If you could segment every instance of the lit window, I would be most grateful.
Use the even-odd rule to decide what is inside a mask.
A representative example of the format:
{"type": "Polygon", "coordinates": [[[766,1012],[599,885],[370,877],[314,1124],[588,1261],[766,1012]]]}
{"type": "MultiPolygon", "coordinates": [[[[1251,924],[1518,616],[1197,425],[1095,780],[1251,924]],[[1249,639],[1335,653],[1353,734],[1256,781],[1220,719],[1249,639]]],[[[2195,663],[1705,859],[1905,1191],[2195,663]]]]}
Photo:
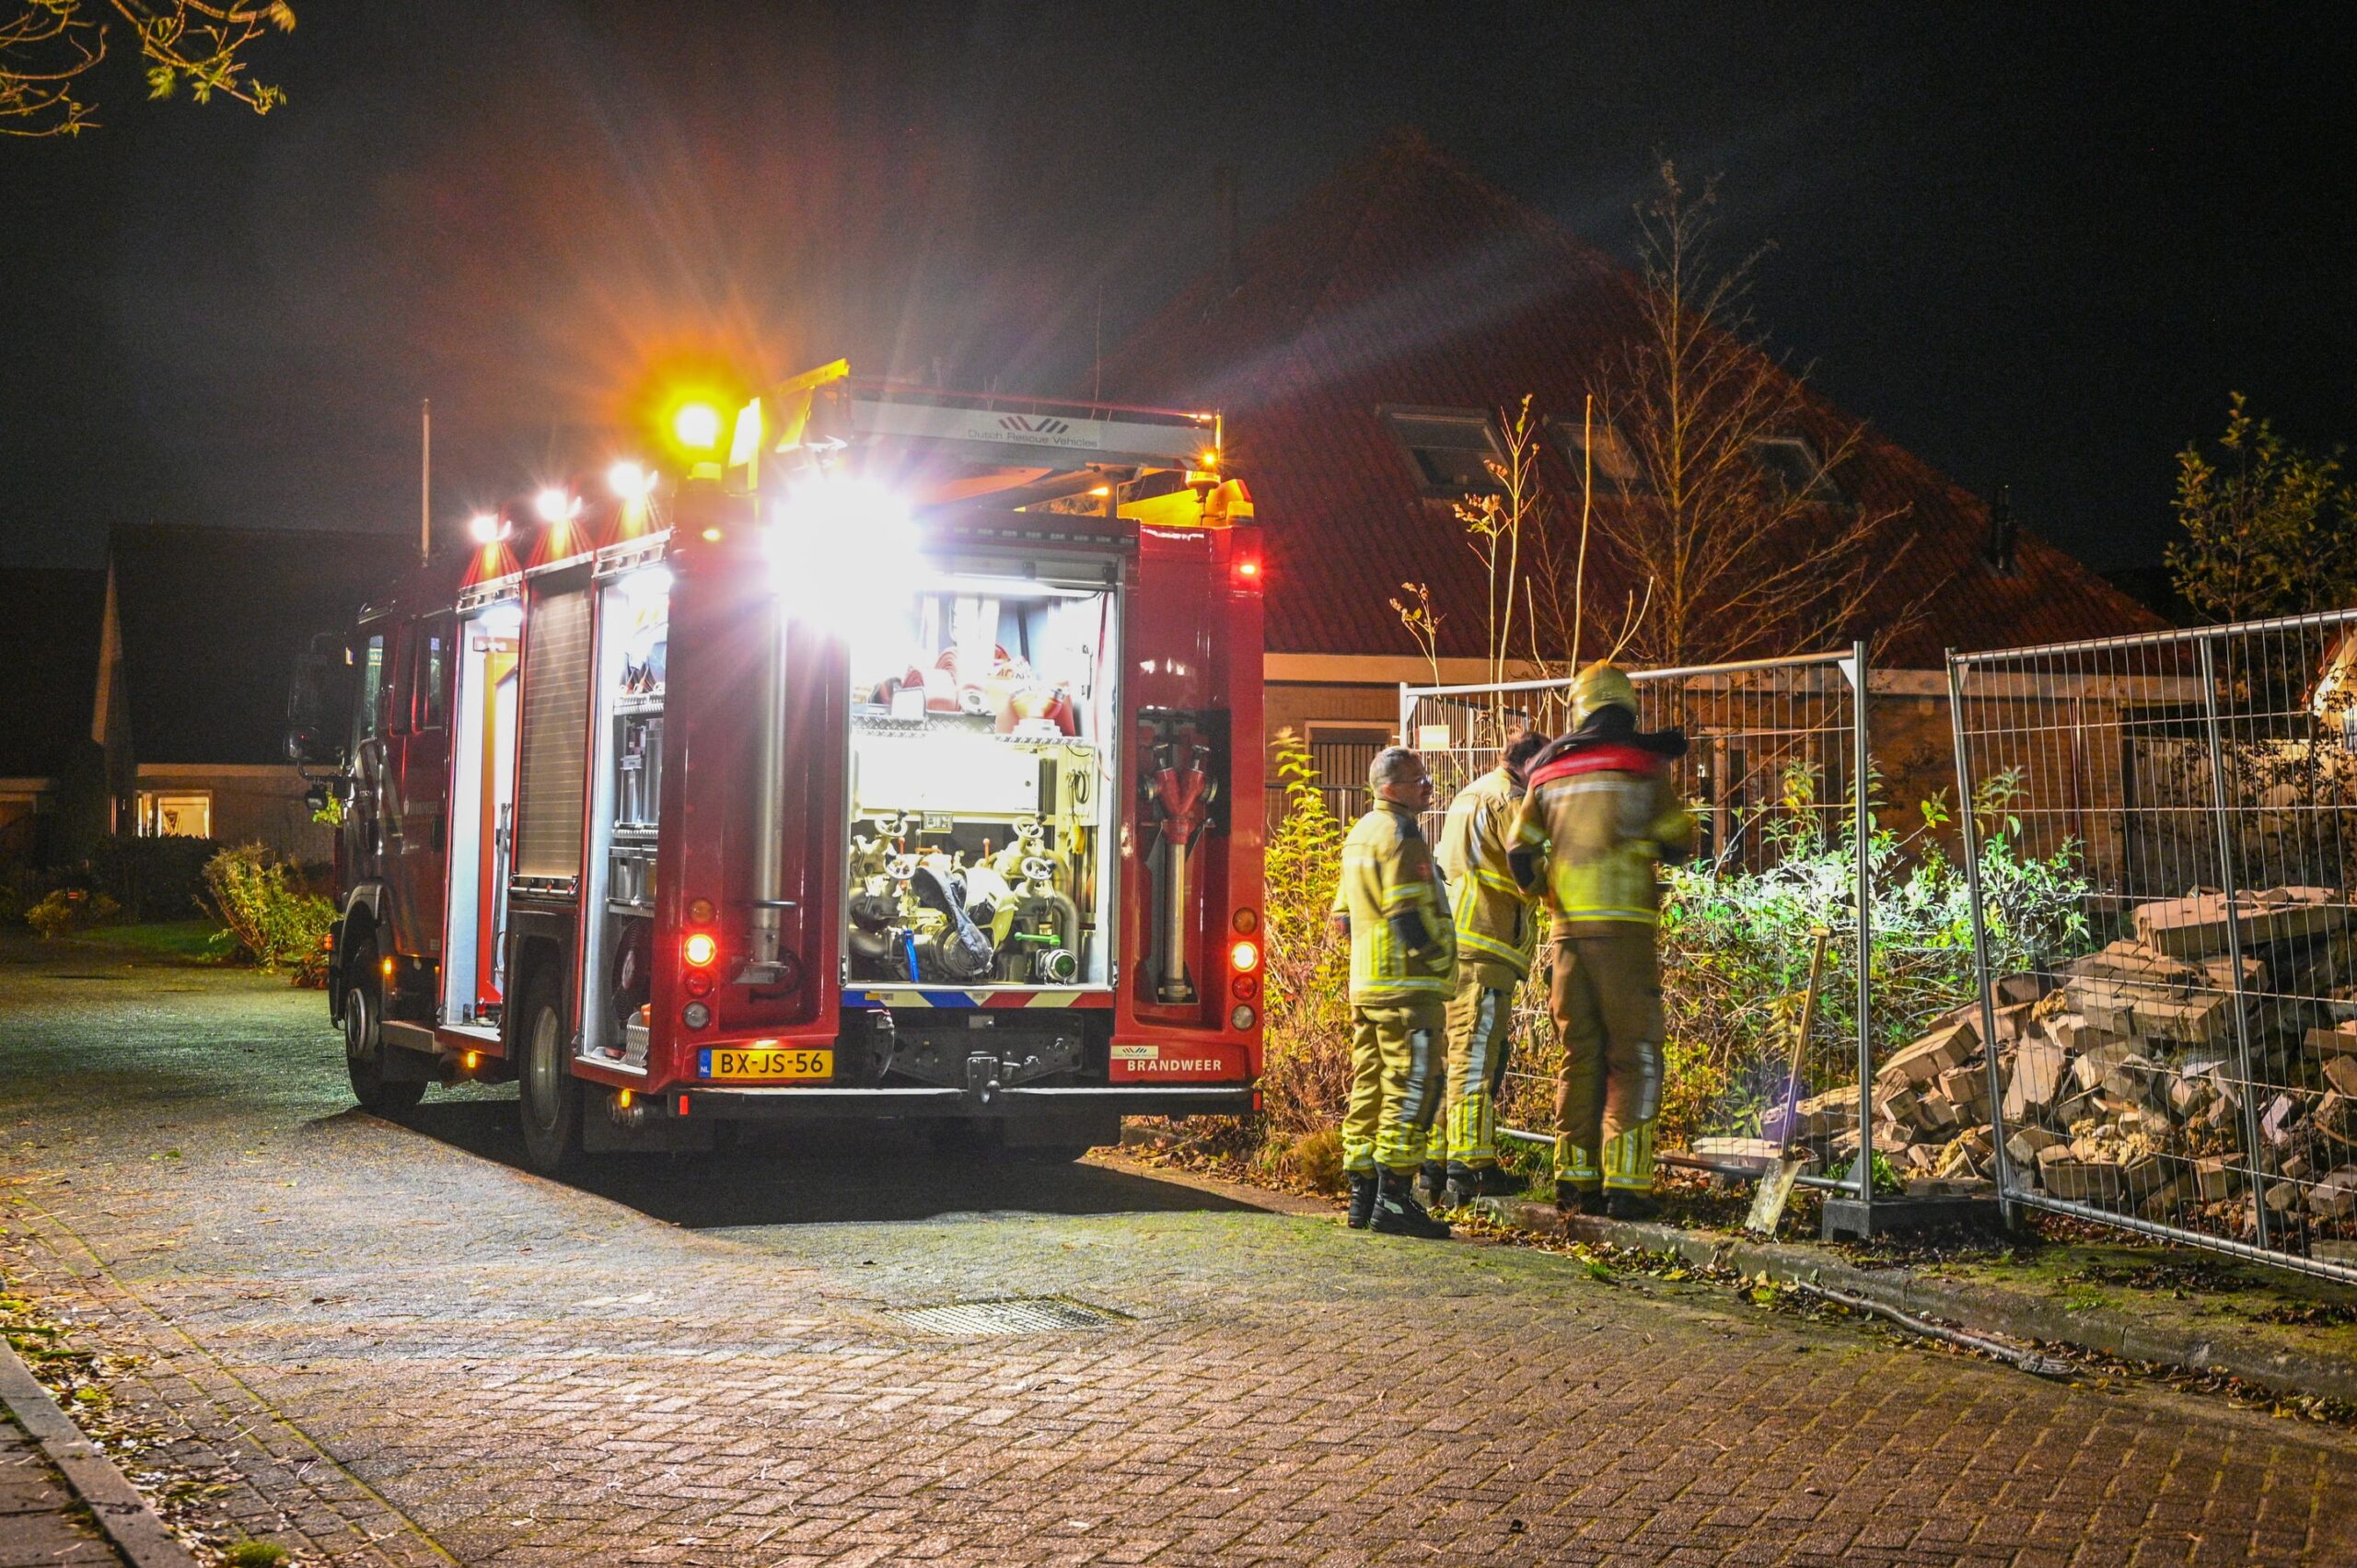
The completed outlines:
{"type": "Polygon", "coordinates": [[[1844,504],[1847,498],[1833,482],[1808,442],[1799,437],[1760,438],[1752,445],[1755,457],[1789,498],[1835,505],[1844,504]]]}
{"type": "Polygon", "coordinates": [[[1562,451],[1577,485],[1588,471],[1587,462],[1592,459],[1594,484],[1597,492],[1608,494],[1634,494],[1643,489],[1642,471],[1634,453],[1614,424],[1600,420],[1590,426],[1578,420],[1557,421],[1556,429],[1562,451]]]}
{"type": "Polygon", "coordinates": [[[1489,418],[1477,412],[1426,410],[1384,410],[1383,414],[1404,449],[1422,492],[1428,497],[1453,499],[1476,494],[1496,494],[1502,486],[1489,465],[1501,459],[1502,451],[1489,418]]]}
{"type": "Polygon", "coordinates": [[[138,797],[137,830],[139,836],[158,837],[169,836],[204,838],[212,837],[210,819],[211,796],[210,791],[140,791],[138,797]]]}

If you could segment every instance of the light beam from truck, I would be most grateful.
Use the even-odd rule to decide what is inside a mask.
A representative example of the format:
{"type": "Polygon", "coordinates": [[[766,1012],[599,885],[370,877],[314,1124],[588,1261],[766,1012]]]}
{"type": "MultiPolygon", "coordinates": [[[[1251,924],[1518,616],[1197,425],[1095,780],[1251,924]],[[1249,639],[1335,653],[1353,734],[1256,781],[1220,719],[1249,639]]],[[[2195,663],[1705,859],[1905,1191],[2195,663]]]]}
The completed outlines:
{"type": "Polygon", "coordinates": [[[838,636],[850,635],[904,601],[925,571],[907,502],[886,487],[865,480],[830,474],[793,485],[774,507],[763,540],[780,604],[789,616],[838,636]]]}

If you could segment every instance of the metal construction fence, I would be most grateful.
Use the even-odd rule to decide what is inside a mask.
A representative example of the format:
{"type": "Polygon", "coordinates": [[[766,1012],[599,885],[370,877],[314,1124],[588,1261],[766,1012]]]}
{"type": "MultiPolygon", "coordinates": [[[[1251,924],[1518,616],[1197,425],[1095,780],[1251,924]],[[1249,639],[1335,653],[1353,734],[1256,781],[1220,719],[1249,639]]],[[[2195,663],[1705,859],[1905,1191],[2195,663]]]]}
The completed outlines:
{"type": "MultiPolygon", "coordinates": [[[[1881,1028],[1871,988],[1875,856],[1855,852],[1871,836],[1868,735],[1866,649],[1862,643],[1843,653],[1630,673],[1641,699],[1640,728],[1681,727],[1689,741],[1675,781],[1700,820],[1698,854],[1678,875],[1686,893],[1665,937],[1665,1004],[1670,1018],[1664,1120],[1689,1132],[1705,1157],[1728,1149],[1711,1139],[1794,1141],[1817,1156],[1806,1181],[1871,1202],[1872,1126],[1867,1093],[1881,1028]],[[1805,1005],[1814,930],[1826,932],[1816,1005],[1805,1005]],[[1788,1073],[1794,1035],[1805,1016],[1815,1020],[1802,1044],[1797,1093],[1788,1073]],[[1746,902],[1721,904],[1710,895],[1746,888],[1746,902]]],[[[1504,735],[1516,724],[1556,736],[1570,727],[1568,679],[1400,689],[1400,739],[1422,756],[1436,783],[1431,834],[1456,790],[1499,762],[1504,735]]],[[[1545,947],[1538,969],[1520,997],[1502,1116],[1508,1137],[1551,1144],[1554,1079],[1562,1056],[1546,1010],[1545,947]]]]}
{"type": "Polygon", "coordinates": [[[1960,798],[1980,802],[1962,823],[1974,842],[1974,936],[1984,975],[2034,975],[2035,999],[2018,1020],[1984,987],[1981,1038],[2013,1042],[1990,1057],[1996,1175],[2004,1200],[2337,1277],[2357,1279],[2357,610],[1949,657],[1960,798]]]}

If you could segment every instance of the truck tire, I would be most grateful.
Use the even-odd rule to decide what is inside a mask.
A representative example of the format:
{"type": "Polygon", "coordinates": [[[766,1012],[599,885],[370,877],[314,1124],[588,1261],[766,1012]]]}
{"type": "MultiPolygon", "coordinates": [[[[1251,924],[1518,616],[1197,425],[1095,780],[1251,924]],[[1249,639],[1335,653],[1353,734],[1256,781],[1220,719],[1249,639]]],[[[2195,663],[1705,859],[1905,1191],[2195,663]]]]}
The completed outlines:
{"type": "Polygon", "coordinates": [[[544,972],[530,979],[519,1014],[517,1042],[519,1120],[528,1162],[536,1172],[552,1177],[561,1175],[579,1153],[582,1098],[580,1082],[571,1074],[565,1019],[556,987],[544,972]]]}
{"type": "Polygon", "coordinates": [[[343,968],[343,1018],[347,1072],[355,1099],[363,1109],[384,1118],[396,1118],[416,1108],[426,1087],[423,1081],[388,1080],[381,1028],[383,1000],[375,940],[370,936],[360,938],[346,953],[343,968]]]}

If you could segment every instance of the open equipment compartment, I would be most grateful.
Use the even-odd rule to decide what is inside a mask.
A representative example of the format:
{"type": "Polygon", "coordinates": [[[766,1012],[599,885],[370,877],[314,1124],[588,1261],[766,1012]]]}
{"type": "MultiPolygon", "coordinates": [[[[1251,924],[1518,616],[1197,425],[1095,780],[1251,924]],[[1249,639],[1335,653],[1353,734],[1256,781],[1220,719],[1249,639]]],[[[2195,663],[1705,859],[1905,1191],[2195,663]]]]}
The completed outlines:
{"type": "Polygon", "coordinates": [[[456,1028],[488,1027],[499,1018],[506,987],[504,938],[514,828],[514,790],[517,769],[518,653],[522,624],[521,602],[511,594],[462,612],[458,624],[457,709],[449,816],[449,858],[441,1009],[442,1022],[456,1028]]]}
{"type": "Polygon", "coordinates": [[[843,941],[850,983],[980,990],[1103,989],[1112,985],[1117,959],[1112,882],[1120,797],[1115,647],[1120,621],[1118,593],[1104,582],[958,573],[932,577],[851,638],[851,784],[843,941]]]}
{"type": "Polygon", "coordinates": [[[658,540],[639,542],[601,559],[597,577],[597,651],[593,673],[589,821],[591,833],[583,904],[586,923],[581,1005],[580,1055],[586,1060],[642,1074],[647,1067],[649,1030],[644,1010],[651,1001],[670,597],[674,582],[658,540]]]}

